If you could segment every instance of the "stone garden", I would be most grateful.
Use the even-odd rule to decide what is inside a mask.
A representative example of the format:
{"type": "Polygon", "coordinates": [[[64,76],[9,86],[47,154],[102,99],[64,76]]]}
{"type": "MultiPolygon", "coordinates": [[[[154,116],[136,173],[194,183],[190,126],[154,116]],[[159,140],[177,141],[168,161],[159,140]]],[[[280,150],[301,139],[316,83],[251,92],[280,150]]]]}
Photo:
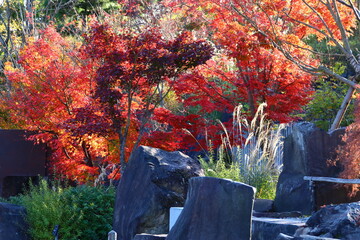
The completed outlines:
{"type": "MultiPolygon", "coordinates": [[[[226,179],[205,177],[199,161],[179,152],[168,152],[155,148],[140,146],[125,171],[117,187],[113,219],[113,230],[109,232],[108,239],[129,240],[148,240],[155,239],[182,240],[238,240],[324,239],[340,239],[353,240],[360,239],[360,199],[358,194],[350,198],[344,185],[324,182],[315,182],[304,180],[304,176],[329,177],[336,177],[341,170],[338,166],[329,166],[326,161],[332,157],[339,143],[344,130],[340,129],[330,134],[318,129],[312,123],[295,123],[291,134],[284,141],[284,166],[278,182],[275,200],[255,199],[255,188],[245,184],[226,179]],[[174,224],[169,231],[170,207],[184,207],[174,224]]],[[[7,203],[0,203],[0,240],[23,240],[28,239],[24,231],[28,224],[23,220],[26,212],[24,207],[7,203]]],[[[35,176],[40,173],[35,169],[33,173],[27,174],[5,171],[7,165],[0,165],[1,174],[35,176]]],[[[2,183],[2,193],[7,191],[6,184],[2,183]]]]}
{"type": "Polygon", "coordinates": [[[288,0],[37,0],[0,0],[0,240],[251,240],[313,240],[358,240],[360,236],[360,0],[288,0]]]}

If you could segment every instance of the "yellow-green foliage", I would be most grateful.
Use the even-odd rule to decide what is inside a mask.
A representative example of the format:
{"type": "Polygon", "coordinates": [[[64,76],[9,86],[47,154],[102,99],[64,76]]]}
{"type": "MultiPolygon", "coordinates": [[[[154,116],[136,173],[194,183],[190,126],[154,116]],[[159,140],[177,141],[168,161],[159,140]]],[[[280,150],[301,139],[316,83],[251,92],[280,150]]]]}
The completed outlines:
{"type": "Polygon", "coordinates": [[[209,161],[205,161],[205,160],[201,158],[199,159],[206,176],[213,177],[228,179],[241,182],[239,181],[243,180],[240,178],[239,165],[236,163],[232,163],[231,165],[227,166],[224,160],[220,158],[219,160],[213,160],[215,159],[211,157],[209,161]]]}
{"type": "Polygon", "coordinates": [[[77,216],[72,212],[70,207],[67,204],[63,197],[64,189],[60,187],[56,187],[50,188],[48,184],[45,180],[41,180],[38,186],[30,185],[30,189],[28,193],[13,199],[13,202],[24,206],[27,212],[26,219],[29,225],[29,233],[31,238],[38,240],[53,239],[52,230],[56,224],[64,225],[77,224],[77,216]]]}
{"type": "Polygon", "coordinates": [[[74,240],[83,240],[81,239],[91,240],[106,239],[107,232],[111,230],[115,192],[114,188],[103,188],[99,187],[83,186],[63,188],[54,184],[50,187],[46,180],[41,180],[39,185],[30,185],[30,190],[25,194],[11,199],[9,202],[25,206],[27,212],[26,219],[29,225],[29,234],[32,240],[45,240],[54,239],[52,231],[56,225],[60,225],[59,232],[59,239],[74,240]]]}

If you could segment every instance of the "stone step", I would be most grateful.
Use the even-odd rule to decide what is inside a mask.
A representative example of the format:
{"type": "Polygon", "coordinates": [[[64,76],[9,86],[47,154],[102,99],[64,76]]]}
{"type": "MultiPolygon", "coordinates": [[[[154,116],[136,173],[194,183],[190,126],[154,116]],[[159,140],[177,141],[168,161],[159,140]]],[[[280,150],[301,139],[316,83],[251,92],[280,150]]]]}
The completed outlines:
{"type": "Polygon", "coordinates": [[[142,234],[138,234],[132,239],[135,240],[165,240],[167,236],[167,234],[161,234],[155,235],[143,233],[142,234]]]}
{"type": "Polygon", "coordinates": [[[308,218],[282,218],[284,219],[275,218],[253,217],[252,220],[252,240],[267,240],[276,239],[280,233],[292,236],[299,227],[305,227],[305,224],[308,218]]]}
{"type": "Polygon", "coordinates": [[[307,235],[301,235],[298,237],[294,237],[283,234],[280,234],[276,240],[341,240],[339,239],[331,238],[315,236],[307,235]]]}

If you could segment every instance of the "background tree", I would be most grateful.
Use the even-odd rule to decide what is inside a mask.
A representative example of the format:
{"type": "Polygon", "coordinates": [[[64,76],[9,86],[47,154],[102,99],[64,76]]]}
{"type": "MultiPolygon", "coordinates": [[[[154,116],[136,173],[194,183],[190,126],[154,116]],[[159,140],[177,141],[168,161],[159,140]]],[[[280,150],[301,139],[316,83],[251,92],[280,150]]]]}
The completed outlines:
{"type": "Polygon", "coordinates": [[[0,60],[0,71],[3,76],[4,64],[5,62],[10,61],[14,64],[16,64],[17,58],[18,53],[20,48],[25,44],[26,34],[24,30],[23,21],[25,17],[25,10],[23,5],[17,0],[4,0],[0,5],[0,27],[1,31],[0,36],[0,45],[1,49],[0,60]]]}
{"type": "Polygon", "coordinates": [[[336,129],[339,125],[350,100],[355,90],[360,88],[358,83],[360,66],[358,61],[356,49],[353,48],[349,39],[359,19],[359,11],[354,1],[339,1],[335,0],[317,1],[308,0],[290,1],[233,1],[213,2],[229,10],[239,23],[247,24],[257,33],[261,35],[267,42],[281,51],[287,58],[293,62],[303,70],[315,74],[323,74],[328,75],[348,85],[349,89],[344,99],[341,107],[329,131],[336,129]],[[316,49],[311,48],[306,41],[309,37],[315,36],[318,41],[325,41],[330,45],[336,46],[340,50],[341,55],[354,70],[354,74],[346,77],[342,76],[331,70],[329,66],[321,64],[317,61],[311,62],[311,59],[320,59],[320,56],[330,53],[320,52],[316,49]]]}
{"type": "MultiPolygon", "coordinates": [[[[312,100],[306,105],[304,109],[304,113],[301,113],[300,116],[303,120],[315,123],[317,127],[318,127],[326,131],[328,130],[333,122],[342,103],[343,96],[345,95],[348,89],[347,85],[331,78],[320,78],[313,82],[315,90],[312,100]]],[[[341,122],[341,127],[345,127],[351,124],[354,119],[353,115],[354,107],[353,100],[351,103],[343,118],[341,122]]],[[[345,68],[345,66],[342,66],[342,72],[345,68]]],[[[334,64],[338,66],[340,64],[334,64]]]]}
{"type": "MultiPolygon", "coordinates": [[[[175,13],[173,17],[183,24],[178,24],[179,29],[184,28],[192,30],[196,36],[204,36],[213,43],[217,50],[215,58],[206,65],[201,66],[194,74],[185,75],[179,83],[173,88],[179,97],[179,101],[190,109],[197,109],[197,119],[216,113],[223,121],[232,120],[229,116],[239,103],[243,104],[250,118],[254,116],[257,107],[263,102],[267,102],[269,107],[266,109],[268,117],[278,122],[287,122],[296,119],[296,115],[310,99],[312,93],[311,80],[311,75],[302,71],[293,63],[285,58],[281,52],[275,48],[261,35],[235,17],[231,9],[226,8],[225,2],[207,1],[190,1],[185,4],[174,1],[165,1],[167,7],[171,7],[175,13]]],[[[216,135],[219,129],[209,126],[207,130],[203,129],[202,137],[212,129],[216,135]]],[[[207,118],[209,125],[215,124],[207,118]]],[[[231,121],[227,122],[231,126],[231,121]]]]}
{"type": "Polygon", "coordinates": [[[118,4],[116,0],[92,0],[88,1],[82,0],[60,0],[52,1],[46,0],[42,0],[37,2],[36,7],[36,13],[37,17],[42,24],[47,24],[50,22],[54,22],[57,26],[58,29],[63,29],[65,33],[74,35],[81,34],[86,31],[87,26],[88,26],[87,22],[91,21],[92,17],[96,16],[100,18],[107,14],[114,14],[119,11],[121,6],[118,4]]]}
{"type": "Polygon", "coordinates": [[[39,132],[33,139],[46,142],[53,152],[51,159],[60,172],[66,172],[75,179],[83,180],[91,176],[97,169],[88,162],[84,152],[82,151],[81,143],[87,139],[74,139],[71,135],[67,134],[60,125],[74,114],[74,109],[83,106],[87,103],[89,97],[93,86],[94,66],[91,62],[82,61],[76,48],[69,42],[64,39],[52,28],[48,28],[41,34],[41,38],[37,40],[28,40],[28,44],[22,50],[19,56],[18,65],[22,67],[13,68],[12,63],[8,62],[6,68],[5,74],[11,84],[8,94],[4,94],[1,100],[2,105],[2,109],[7,110],[10,116],[10,121],[17,126],[29,130],[34,130],[39,132]]]}

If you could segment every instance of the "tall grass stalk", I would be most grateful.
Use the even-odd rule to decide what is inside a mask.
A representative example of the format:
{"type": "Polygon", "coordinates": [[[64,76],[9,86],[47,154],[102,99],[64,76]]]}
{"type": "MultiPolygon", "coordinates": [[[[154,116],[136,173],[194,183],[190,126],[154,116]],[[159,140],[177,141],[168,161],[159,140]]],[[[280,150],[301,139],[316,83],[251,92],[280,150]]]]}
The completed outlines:
{"type": "Polygon", "coordinates": [[[233,126],[232,135],[230,135],[225,127],[223,127],[224,131],[226,132],[225,147],[230,150],[233,162],[237,162],[240,167],[240,174],[243,182],[253,186],[257,188],[257,197],[266,198],[274,198],[275,196],[277,179],[282,166],[275,162],[275,160],[282,148],[282,138],[281,131],[284,127],[283,125],[279,125],[275,128],[273,123],[267,119],[264,110],[267,104],[265,103],[260,104],[254,117],[250,123],[242,113],[242,105],[237,106],[234,111],[233,118],[233,126]],[[232,141],[234,146],[230,145],[232,141]]]}
{"type": "Polygon", "coordinates": [[[285,127],[282,125],[275,126],[271,121],[267,119],[264,110],[266,103],[264,103],[259,106],[253,119],[249,122],[242,112],[242,105],[237,106],[234,110],[233,115],[233,127],[229,130],[221,123],[224,133],[221,137],[222,139],[222,145],[220,146],[217,161],[212,158],[206,163],[202,162],[205,171],[208,176],[223,177],[240,181],[255,187],[257,190],[256,197],[272,199],[275,197],[277,181],[282,165],[274,161],[282,149],[282,139],[281,130],[285,127]],[[231,164],[226,166],[225,159],[231,158],[231,164]]]}

